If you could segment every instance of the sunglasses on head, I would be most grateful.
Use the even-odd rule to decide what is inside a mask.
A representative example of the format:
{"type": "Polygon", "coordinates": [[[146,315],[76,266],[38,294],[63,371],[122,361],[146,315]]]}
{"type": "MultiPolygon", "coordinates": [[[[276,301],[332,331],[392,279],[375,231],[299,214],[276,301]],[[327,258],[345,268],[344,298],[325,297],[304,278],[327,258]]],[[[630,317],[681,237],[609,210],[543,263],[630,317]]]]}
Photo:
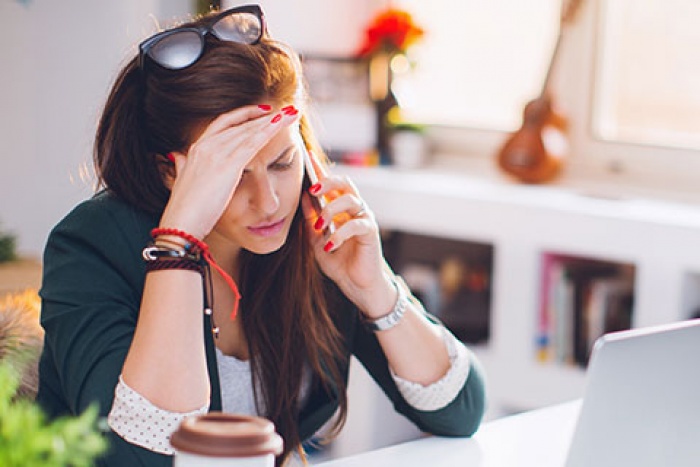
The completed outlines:
{"type": "Polygon", "coordinates": [[[172,70],[181,70],[194,64],[203,54],[205,47],[205,37],[210,34],[219,40],[251,45],[258,43],[265,32],[264,15],[259,5],[246,5],[229,9],[208,18],[204,24],[196,26],[183,26],[160,32],[143,41],[139,46],[139,68],[144,71],[146,57],[161,67],[172,70]]]}

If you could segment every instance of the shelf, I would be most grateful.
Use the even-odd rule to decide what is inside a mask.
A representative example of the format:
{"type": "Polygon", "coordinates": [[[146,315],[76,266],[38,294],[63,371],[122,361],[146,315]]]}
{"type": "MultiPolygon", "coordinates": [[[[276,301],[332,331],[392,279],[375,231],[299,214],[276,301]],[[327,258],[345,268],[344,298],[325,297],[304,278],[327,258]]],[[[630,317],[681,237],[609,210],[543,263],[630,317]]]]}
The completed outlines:
{"type": "MultiPolygon", "coordinates": [[[[336,167],[334,171],[351,178],[374,213],[382,230],[430,238],[438,244],[472,246],[475,252],[490,252],[488,339],[475,348],[487,374],[490,417],[508,411],[527,410],[582,396],[586,373],[580,366],[538,362],[536,355],[543,291],[543,263],[546,258],[582,258],[596,261],[604,267],[611,266],[618,276],[632,278],[625,287],[632,290],[633,303],[629,318],[631,327],[650,326],[689,318],[700,309],[700,205],[632,196],[616,197],[586,190],[554,185],[538,186],[522,185],[494,178],[480,178],[469,173],[439,169],[408,170],[389,167],[336,167]]],[[[588,347],[594,336],[607,327],[597,325],[586,342],[588,347]]]]}
{"type": "Polygon", "coordinates": [[[402,276],[413,293],[423,304],[428,312],[440,319],[461,341],[472,344],[488,342],[490,332],[491,282],[493,263],[493,246],[488,244],[459,240],[453,240],[398,231],[386,231],[382,233],[384,253],[392,269],[402,276]]]}

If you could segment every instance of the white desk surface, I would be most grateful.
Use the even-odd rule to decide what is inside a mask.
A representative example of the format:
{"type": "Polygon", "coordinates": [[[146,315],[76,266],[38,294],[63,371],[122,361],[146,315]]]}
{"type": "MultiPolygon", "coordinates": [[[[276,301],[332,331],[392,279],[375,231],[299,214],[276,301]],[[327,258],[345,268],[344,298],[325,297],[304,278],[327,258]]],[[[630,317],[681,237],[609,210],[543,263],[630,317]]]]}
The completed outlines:
{"type": "Polygon", "coordinates": [[[484,424],[472,438],[456,438],[428,437],[417,440],[319,464],[318,467],[410,467],[414,466],[447,467],[461,466],[476,467],[563,467],[580,408],[580,400],[577,400],[492,421],[484,424]]]}

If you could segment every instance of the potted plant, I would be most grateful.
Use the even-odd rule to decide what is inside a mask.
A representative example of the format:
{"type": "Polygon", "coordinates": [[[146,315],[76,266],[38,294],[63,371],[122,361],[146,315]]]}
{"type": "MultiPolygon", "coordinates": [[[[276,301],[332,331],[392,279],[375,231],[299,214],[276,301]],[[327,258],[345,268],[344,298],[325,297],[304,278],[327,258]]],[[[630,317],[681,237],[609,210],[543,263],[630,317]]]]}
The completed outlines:
{"type": "Polygon", "coordinates": [[[389,144],[392,162],[396,167],[410,169],[420,168],[428,163],[429,149],[429,143],[426,133],[425,125],[407,120],[401,115],[400,107],[396,107],[389,112],[387,117],[391,133],[389,144]]]}
{"type": "Polygon", "coordinates": [[[16,259],[16,238],[14,235],[0,231],[0,263],[7,262],[11,261],[16,259]]]}

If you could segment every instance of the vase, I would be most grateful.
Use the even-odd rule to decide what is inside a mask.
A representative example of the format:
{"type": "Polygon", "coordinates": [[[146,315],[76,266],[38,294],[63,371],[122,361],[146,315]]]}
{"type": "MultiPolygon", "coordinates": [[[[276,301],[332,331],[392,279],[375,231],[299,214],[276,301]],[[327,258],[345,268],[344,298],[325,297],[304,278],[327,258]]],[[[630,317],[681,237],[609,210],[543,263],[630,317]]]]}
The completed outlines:
{"type": "Polygon", "coordinates": [[[398,103],[391,89],[393,79],[391,67],[391,61],[394,54],[386,52],[375,53],[370,59],[369,64],[369,78],[370,96],[374,104],[375,110],[376,147],[379,157],[380,164],[385,165],[390,164],[392,160],[390,142],[392,132],[388,120],[388,114],[398,103]]]}

